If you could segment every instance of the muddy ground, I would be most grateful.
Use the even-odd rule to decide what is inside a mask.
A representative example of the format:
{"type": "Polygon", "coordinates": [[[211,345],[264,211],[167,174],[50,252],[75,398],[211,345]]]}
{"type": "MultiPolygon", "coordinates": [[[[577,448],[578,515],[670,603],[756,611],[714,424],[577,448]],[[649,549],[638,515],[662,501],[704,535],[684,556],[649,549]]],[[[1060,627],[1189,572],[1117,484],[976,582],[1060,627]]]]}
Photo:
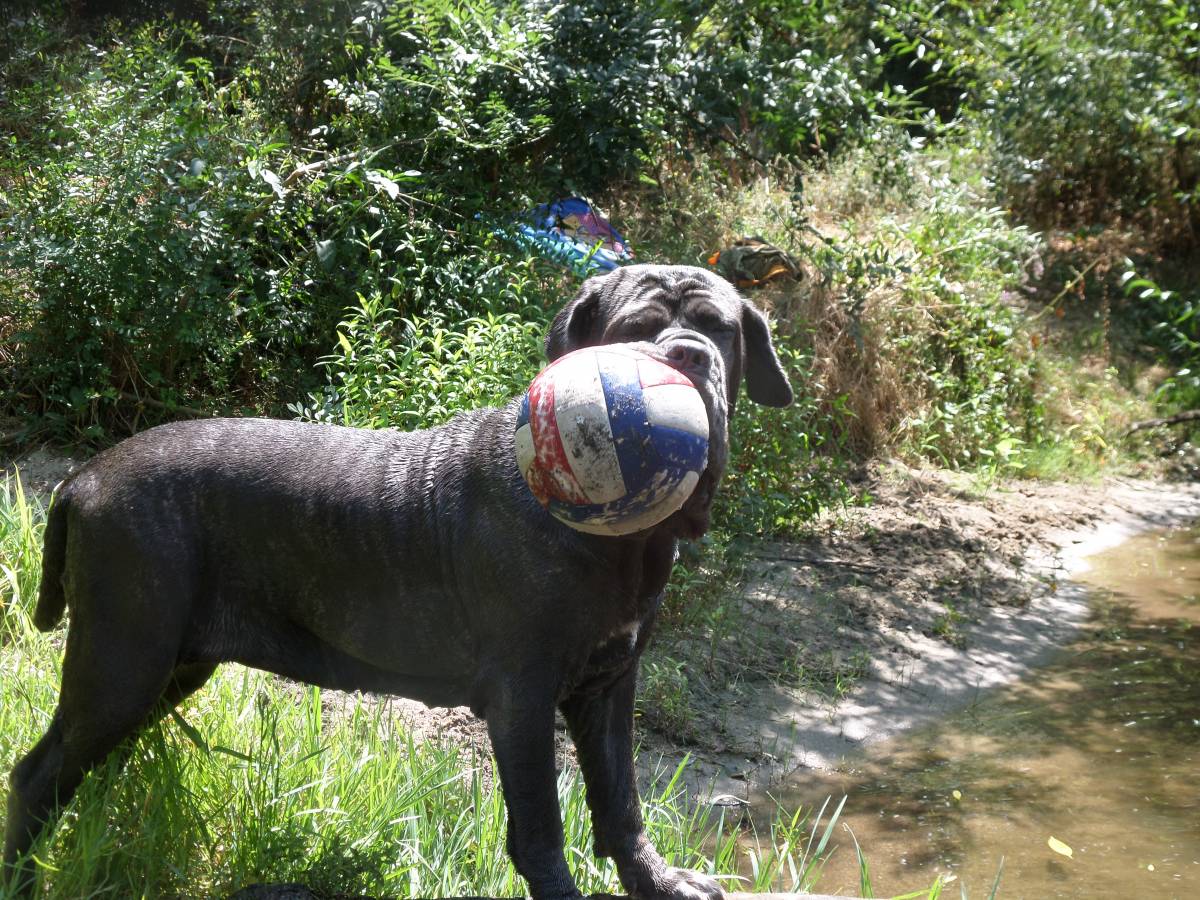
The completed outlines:
{"type": "Polygon", "coordinates": [[[698,790],[744,798],[768,789],[804,767],[831,768],[867,745],[971,703],[984,691],[1027,674],[1069,640],[1088,614],[1087,592],[1069,577],[1086,565],[1086,558],[1141,530],[1200,518],[1200,486],[1121,479],[1085,484],[1009,481],[984,485],[962,474],[890,464],[874,467],[865,484],[874,499],[872,505],[828,515],[805,541],[759,544],[738,587],[742,633],[727,635],[719,651],[746,661],[742,669],[725,668],[734,677],[701,679],[708,690],[692,691],[693,724],[684,743],[649,731],[643,738],[643,757],[662,756],[668,766],[686,749],[696,760],[692,781],[698,790]]]}
{"type": "MultiPolygon", "coordinates": [[[[749,548],[720,603],[722,613],[706,624],[661,637],[646,661],[655,670],[641,702],[641,764],[646,775],[691,756],[690,781],[696,794],[746,799],[805,767],[829,768],[865,745],[969,703],[980,691],[1019,677],[1050,657],[1086,616],[1086,595],[1067,578],[1085,553],[1097,551],[1134,531],[1200,517],[1200,486],[1117,479],[1088,484],[1004,481],[985,484],[965,475],[890,463],[870,467],[857,487],[872,498],[869,505],[829,512],[802,541],[757,543],[749,548]],[[663,717],[654,704],[674,703],[675,714],[663,717]]],[[[382,700],[420,736],[487,750],[484,726],[464,709],[428,709],[418,703],[394,698],[382,700]]],[[[77,462],[40,450],[17,461],[26,488],[43,496],[77,462]]],[[[571,759],[569,739],[559,730],[560,760],[571,759]]],[[[327,709],[333,715],[347,700],[331,692],[327,709]]]]}

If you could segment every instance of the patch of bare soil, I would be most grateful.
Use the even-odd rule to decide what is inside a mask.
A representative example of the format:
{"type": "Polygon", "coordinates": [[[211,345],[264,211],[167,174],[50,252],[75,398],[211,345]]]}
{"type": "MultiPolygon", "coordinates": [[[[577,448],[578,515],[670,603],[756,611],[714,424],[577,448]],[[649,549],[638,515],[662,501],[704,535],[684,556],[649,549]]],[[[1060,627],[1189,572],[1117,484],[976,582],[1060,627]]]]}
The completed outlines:
{"type": "MultiPolygon", "coordinates": [[[[36,496],[43,501],[48,500],[54,487],[68,475],[83,463],[81,459],[51,450],[41,448],[13,457],[7,456],[3,451],[3,443],[0,443],[0,481],[18,474],[23,488],[27,494],[36,496]]],[[[0,433],[3,433],[4,422],[0,422],[0,433]]]]}
{"type": "MultiPolygon", "coordinates": [[[[1200,518],[1200,486],[1113,479],[1092,485],[1013,481],[995,484],[985,491],[968,477],[938,470],[917,470],[893,463],[876,467],[866,479],[872,505],[828,517],[807,540],[759,545],[748,565],[737,602],[740,626],[718,637],[716,653],[692,654],[680,643],[689,678],[691,719],[686,735],[697,790],[742,796],[770,786],[800,767],[830,768],[865,745],[970,703],[982,691],[1018,678],[1050,658],[1088,614],[1086,592],[1067,578],[1087,553],[1094,553],[1137,531],[1200,518]]],[[[679,740],[651,733],[643,737],[643,756],[679,759],[679,740]]]]}

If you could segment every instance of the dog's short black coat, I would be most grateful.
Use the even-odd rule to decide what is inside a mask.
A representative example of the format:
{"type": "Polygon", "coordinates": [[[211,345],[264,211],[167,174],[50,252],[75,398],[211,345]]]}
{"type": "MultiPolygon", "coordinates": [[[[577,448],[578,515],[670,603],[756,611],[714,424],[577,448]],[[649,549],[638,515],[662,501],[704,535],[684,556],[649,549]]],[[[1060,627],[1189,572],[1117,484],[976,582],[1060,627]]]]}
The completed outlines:
{"type": "Polygon", "coordinates": [[[416,432],[370,431],[257,419],[224,419],[166,425],[135,436],[98,456],[61,484],[46,527],[43,583],[34,622],[48,630],[71,608],[59,706],[45,735],[12,772],[4,858],[8,876],[24,881],[23,855],[90,769],[132,734],[203,685],[220,662],[235,661],[329,688],[396,693],[435,705],[468,705],[488,723],[509,814],[508,849],[536,899],[578,895],[566,863],[554,778],[554,709],[561,709],[576,745],[593,817],[596,854],[614,857],[624,887],[638,898],[716,898],[722,891],[712,878],[667,867],[644,835],[632,763],[632,715],[637,660],[647,640],[681,538],[702,535],[727,454],[727,422],[744,376],[751,400],[782,407],[792,396],[761,313],[705,269],[635,265],[590,280],[556,318],[545,343],[550,360],[578,347],[630,341],[688,375],[702,393],[711,424],[707,470],[683,508],[657,527],[623,538],[584,535],[556,521],[535,502],[515,465],[512,439],[518,403],[461,414],[442,427],[416,432]]]}

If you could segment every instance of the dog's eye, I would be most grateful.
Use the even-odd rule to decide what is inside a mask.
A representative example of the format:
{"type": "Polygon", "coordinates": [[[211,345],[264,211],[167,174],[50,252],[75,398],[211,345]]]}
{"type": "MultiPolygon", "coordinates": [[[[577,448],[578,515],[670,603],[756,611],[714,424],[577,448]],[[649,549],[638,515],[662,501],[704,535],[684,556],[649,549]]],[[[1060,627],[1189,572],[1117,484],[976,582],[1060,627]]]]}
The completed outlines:
{"type": "Polygon", "coordinates": [[[733,324],[716,313],[706,312],[701,312],[693,316],[694,321],[699,328],[707,333],[722,332],[732,330],[733,324]]]}
{"type": "Polygon", "coordinates": [[[665,323],[656,317],[634,317],[623,322],[621,330],[626,336],[642,336],[651,337],[655,335],[664,327],[665,323]]]}

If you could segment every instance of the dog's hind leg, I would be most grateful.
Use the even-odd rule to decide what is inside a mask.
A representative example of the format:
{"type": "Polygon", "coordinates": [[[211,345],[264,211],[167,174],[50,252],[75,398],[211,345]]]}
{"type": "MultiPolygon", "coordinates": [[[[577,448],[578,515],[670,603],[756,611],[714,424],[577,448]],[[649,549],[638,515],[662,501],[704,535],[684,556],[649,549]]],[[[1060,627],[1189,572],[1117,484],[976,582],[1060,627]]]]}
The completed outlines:
{"type": "Polygon", "coordinates": [[[63,806],[71,799],[87,771],[99,764],[126,739],[136,735],[146,723],[204,683],[213,667],[201,663],[175,669],[175,647],[147,641],[129,623],[79,618],[68,634],[59,704],[48,730],[29,753],[14,767],[10,780],[4,856],[4,875],[20,889],[30,887],[28,869],[17,865],[41,832],[55,823],[63,806]]]}

